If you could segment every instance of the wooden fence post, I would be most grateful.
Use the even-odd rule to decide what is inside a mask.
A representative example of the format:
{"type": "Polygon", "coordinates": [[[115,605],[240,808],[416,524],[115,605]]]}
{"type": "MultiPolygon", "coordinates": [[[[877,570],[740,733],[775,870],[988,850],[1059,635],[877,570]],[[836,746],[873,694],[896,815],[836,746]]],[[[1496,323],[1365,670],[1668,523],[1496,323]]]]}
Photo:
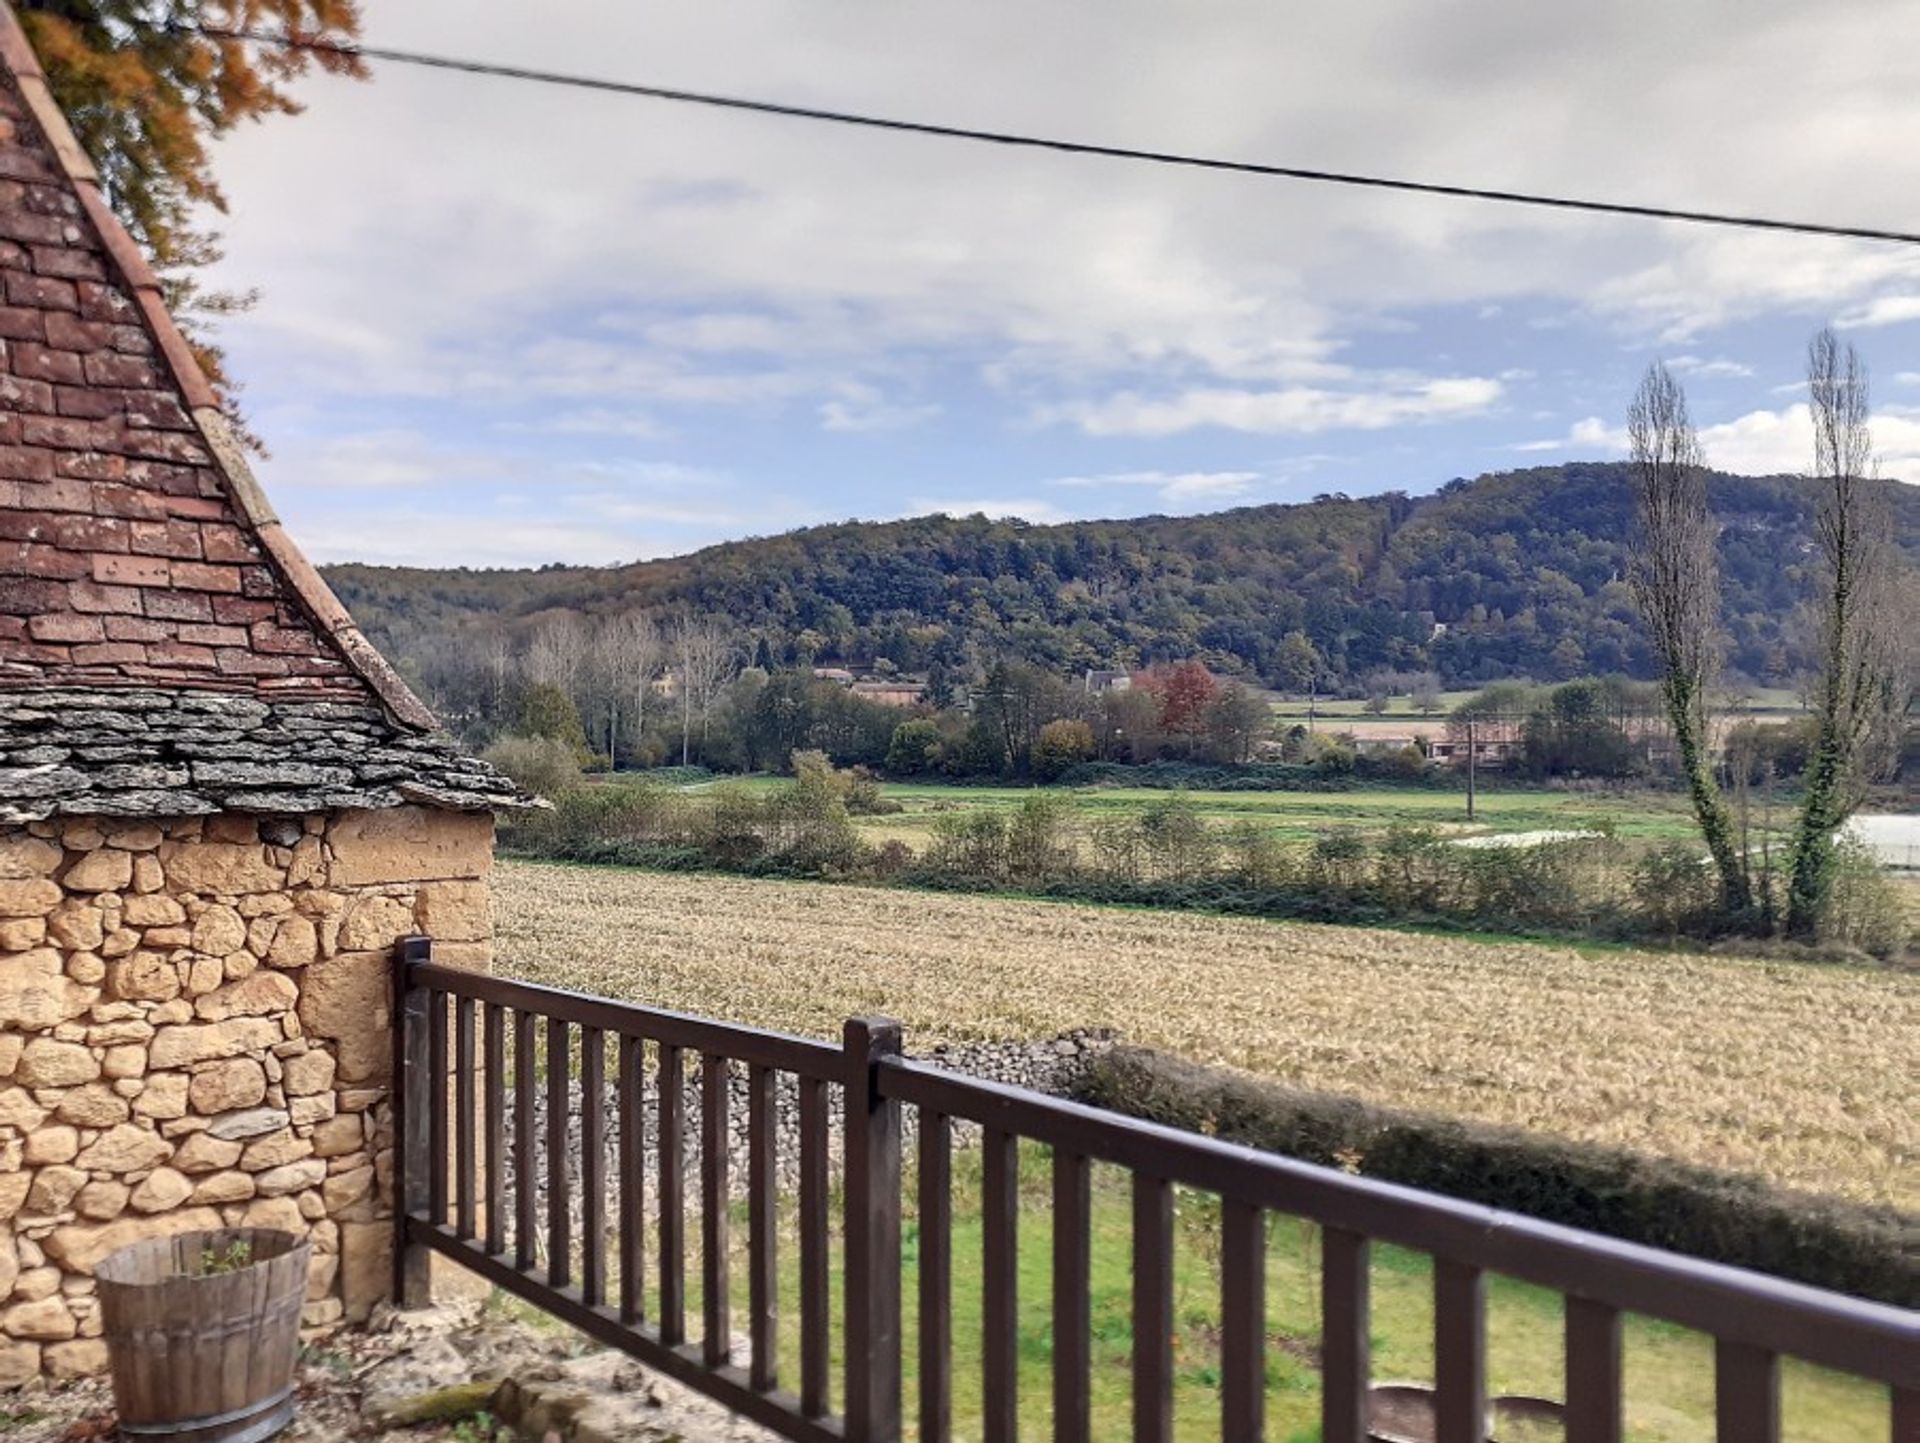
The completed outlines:
{"type": "Polygon", "coordinates": [[[424,936],[410,936],[396,943],[392,971],[392,1015],[393,1056],[390,1086],[394,1144],[394,1301],[399,1308],[423,1308],[431,1303],[429,1250],[408,1238],[408,1217],[427,1208],[434,1167],[445,1167],[445,1161],[431,1156],[431,1069],[429,1059],[430,992],[412,985],[412,967],[431,960],[431,941],[424,936]]]}
{"type": "Polygon", "coordinates": [[[847,1061],[845,1108],[845,1201],[846,1435],[849,1443],[897,1443],[902,1429],[901,1247],[901,1129],[898,1103],[879,1094],[876,1071],[882,1058],[899,1056],[903,1046],[901,1025],[886,1019],[854,1018],[845,1023],[844,1042],[847,1061]]]}

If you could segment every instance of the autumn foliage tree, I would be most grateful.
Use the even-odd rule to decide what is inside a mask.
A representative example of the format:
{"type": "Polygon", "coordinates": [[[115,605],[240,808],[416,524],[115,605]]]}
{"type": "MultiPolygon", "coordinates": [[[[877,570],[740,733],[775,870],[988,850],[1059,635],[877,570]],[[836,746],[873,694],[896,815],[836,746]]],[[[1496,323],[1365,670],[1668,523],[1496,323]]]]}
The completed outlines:
{"type": "Polygon", "coordinates": [[[217,235],[198,221],[204,209],[225,211],[225,198],[213,174],[209,143],[245,122],[301,109],[285,87],[312,66],[338,74],[362,75],[360,61],[343,51],[253,44],[213,33],[258,31],[335,45],[353,40],[361,24],[356,0],[15,0],[15,7],[58,103],[101,174],[106,197],[161,274],[170,309],[183,324],[209,377],[229,402],[235,389],[207,332],[207,322],[251,305],[253,294],[204,289],[195,273],[219,258],[217,235]]]}
{"type": "Polygon", "coordinates": [[[1184,738],[1190,754],[1206,731],[1208,712],[1218,693],[1218,684],[1206,667],[1197,661],[1186,661],[1167,670],[1150,673],[1145,682],[1160,700],[1159,727],[1167,736],[1184,738]]]}

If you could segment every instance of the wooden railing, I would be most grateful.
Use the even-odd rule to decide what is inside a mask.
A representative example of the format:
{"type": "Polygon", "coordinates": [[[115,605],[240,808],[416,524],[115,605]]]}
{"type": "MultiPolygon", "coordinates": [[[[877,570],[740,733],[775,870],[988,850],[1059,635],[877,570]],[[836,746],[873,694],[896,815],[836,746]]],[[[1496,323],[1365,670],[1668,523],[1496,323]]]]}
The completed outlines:
{"type": "Polygon", "coordinates": [[[917,1422],[924,1443],[950,1439],[953,1407],[953,1153],[956,1123],[978,1127],[983,1179],[982,1424],[984,1443],[1013,1443],[1018,1431],[1018,1241],[1022,1139],[1052,1149],[1052,1434],[1063,1443],[1091,1443],[1091,1165],[1113,1164],[1131,1175],[1133,1437],[1141,1443],[1173,1439],[1174,1188],[1198,1188],[1221,1199],[1221,1437],[1240,1443],[1262,1438],[1266,1381],[1265,1218],[1284,1214],[1321,1227],[1322,1443],[1366,1443],[1372,1243],[1396,1244],[1431,1256],[1438,1443],[1483,1443],[1486,1435],[1486,1276],[1499,1273],[1565,1296],[1565,1443],[1621,1443],[1624,1427],[1622,1315],[1635,1313],[1701,1331],[1714,1339],[1716,1437],[1723,1443],[1776,1443],[1780,1436],[1780,1358],[1793,1357],[1887,1386],[1892,1443],[1920,1443],[1920,1315],[1286,1159],[905,1060],[897,1024],[850,1020],[839,1046],[435,966],[424,938],[407,941],[395,962],[395,1044],[399,1203],[396,1292],[403,1302],[425,1301],[427,1253],[436,1252],[792,1440],[888,1443],[902,1436],[902,1108],[913,1107],[918,1216],[917,1422]],[[799,1388],[779,1376],[779,1075],[797,1078],[799,1388]],[[744,1363],[736,1358],[730,1299],[734,1069],[745,1068],[748,1327],[744,1363]],[[699,1139],[701,1338],[687,1339],[686,1143],[699,1139]],[[844,1279],[839,1335],[832,1333],[830,1247],[838,1210],[844,1279]],[[830,1356],[837,1340],[844,1362],[839,1415],[830,1408],[830,1356]],[[685,1062],[698,1057],[697,1123],[688,1116],[685,1062]],[[573,1127],[580,1141],[578,1198],[571,1169],[573,1127]],[[645,1121],[650,1053],[655,1125],[645,1121]],[[644,1294],[650,1252],[657,1288],[644,1294]]]}

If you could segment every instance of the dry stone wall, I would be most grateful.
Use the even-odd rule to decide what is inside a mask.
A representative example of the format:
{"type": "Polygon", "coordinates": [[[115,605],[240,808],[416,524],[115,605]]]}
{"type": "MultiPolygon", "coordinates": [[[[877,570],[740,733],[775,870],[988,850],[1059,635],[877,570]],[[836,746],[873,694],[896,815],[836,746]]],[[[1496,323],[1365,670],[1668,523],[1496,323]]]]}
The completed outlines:
{"type": "Polygon", "coordinates": [[[436,962],[484,968],[490,960],[487,878],[493,838],[490,815],[407,806],[287,817],[219,815],[162,821],[75,817],[0,828],[0,1385],[96,1372],[106,1364],[91,1270],[109,1252],[134,1238],[225,1225],[273,1226],[310,1234],[316,1244],[304,1321],[313,1327],[363,1315],[387,1290],[389,1272],[388,973],[395,939],[417,931],[434,937],[436,962]]]}

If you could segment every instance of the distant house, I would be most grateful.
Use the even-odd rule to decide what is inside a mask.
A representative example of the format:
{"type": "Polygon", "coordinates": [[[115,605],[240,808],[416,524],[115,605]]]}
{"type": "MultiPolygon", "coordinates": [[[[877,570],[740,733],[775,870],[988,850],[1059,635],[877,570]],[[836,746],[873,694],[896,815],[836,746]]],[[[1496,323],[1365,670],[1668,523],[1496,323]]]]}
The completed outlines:
{"type": "Polygon", "coordinates": [[[853,694],[885,705],[904,707],[919,705],[925,698],[927,688],[923,683],[906,680],[867,680],[851,682],[850,689],[853,694]]]}
{"type": "Polygon", "coordinates": [[[851,687],[855,680],[854,673],[848,669],[833,667],[814,667],[813,676],[817,679],[829,681],[842,686],[851,687]]]}
{"type": "Polygon", "coordinates": [[[1087,693],[1097,695],[1112,692],[1126,692],[1132,690],[1133,680],[1131,672],[1117,670],[1089,669],[1085,675],[1085,689],[1087,693]]]}
{"type": "MultiPolygon", "coordinates": [[[[1476,739],[1473,745],[1473,760],[1480,765],[1503,765],[1519,751],[1520,742],[1510,739],[1476,739]]],[[[1468,760],[1468,746],[1465,738],[1448,737],[1432,742],[1430,754],[1433,761],[1454,765],[1464,766],[1468,760]]]]}
{"type": "MultiPolygon", "coordinates": [[[[1412,748],[1425,752],[1431,740],[1424,733],[1374,734],[1354,735],[1351,739],[1355,753],[1364,756],[1387,756],[1396,755],[1412,748]]],[[[1433,751],[1437,755],[1438,747],[1434,745],[1433,751]]]]}

